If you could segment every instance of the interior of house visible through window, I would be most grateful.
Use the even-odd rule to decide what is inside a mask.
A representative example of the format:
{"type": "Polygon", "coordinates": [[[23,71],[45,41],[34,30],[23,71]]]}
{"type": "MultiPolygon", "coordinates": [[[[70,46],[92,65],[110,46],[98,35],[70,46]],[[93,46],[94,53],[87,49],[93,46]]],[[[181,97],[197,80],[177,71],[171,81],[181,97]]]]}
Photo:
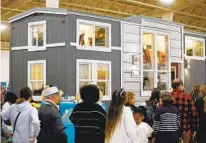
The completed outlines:
{"type": "Polygon", "coordinates": [[[101,91],[102,91],[104,96],[107,95],[107,96],[109,95],[110,83],[111,82],[109,70],[110,69],[109,64],[101,63],[80,63],[79,66],[79,90],[82,86],[90,84],[96,84],[101,91]]]}
{"type": "Polygon", "coordinates": [[[149,70],[154,68],[154,34],[148,33],[144,33],[143,36],[143,67],[146,71],[146,69],[149,70]]]}
{"type": "Polygon", "coordinates": [[[204,56],[203,49],[204,45],[203,47],[203,41],[199,40],[196,40],[192,38],[186,37],[185,40],[185,45],[186,55],[189,56],[203,57],[204,56]]]}
{"type": "Polygon", "coordinates": [[[108,84],[109,76],[109,66],[106,64],[98,64],[97,69],[97,84],[99,88],[103,93],[103,95],[108,95],[108,86],[109,82],[108,84]]]}
{"type": "Polygon", "coordinates": [[[168,41],[167,43],[168,39],[168,36],[162,35],[157,35],[157,42],[158,40],[157,45],[158,43],[157,52],[158,68],[158,70],[168,70],[169,65],[168,64],[168,41]]]}
{"type": "Polygon", "coordinates": [[[43,85],[44,81],[43,83],[43,64],[31,64],[30,67],[30,73],[31,71],[30,76],[30,80],[31,88],[32,90],[36,89],[40,89],[43,85]]]}
{"type": "Polygon", "coordinates": [[[44,36],[43,32],[44,34],[43,29],[43,24],[39,25],[37,25],[31,26],[32,36],[32,46],[43,46],[44,42],[44,38],[43,34],[44,36]]]}
{"type": "Polygon", "coordinates": [[[169,68],[169,55],[168,51],[169,51],[168,41],[168,37],[167,35],[163,35],[150,33],[145,32],[147,33],[143,33],[143,50],[142,54],[143,58],[143,83],[143,91],[150,91],[155,87],[157,87],[161,89],[161,90],[165,90],[169,89],[169,73],[170,75],[169,68]]]}
{"type": "Polygon", "coordinates": [[[154,87],[154,72],[152,71],[144,71],[143,74],[143,90],[146,91],[151,91],[154,87]]]}
{"type": "Polygon", "coordinates": [[[107,44],[109,43],[108,36],[108,28],[102,27],[97,26],[88,24],[80,24],[79,27],[79,45],[90,47],[95,47],[93,46],[100,47],[106,47],[110,46],[107,44]]]}

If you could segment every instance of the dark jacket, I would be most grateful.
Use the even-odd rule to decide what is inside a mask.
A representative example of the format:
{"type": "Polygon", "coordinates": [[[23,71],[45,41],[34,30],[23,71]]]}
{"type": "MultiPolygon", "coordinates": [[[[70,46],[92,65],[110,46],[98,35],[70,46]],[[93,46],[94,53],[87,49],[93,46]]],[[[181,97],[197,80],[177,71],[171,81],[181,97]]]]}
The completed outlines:
{"type": "Polygon", "coordinates": [[[206,136],[205,138],[206,132],[206,113],[204,111],[204,102],[203,97],[199,96],[196,101],[196,105],[195,103],[196,106],[199,118],[199,126],[197,136],[198,143],[206,143],[206,136]]]}
{"type": "Polygon", "coordinates": [[[45,104],[40,107],[38,111],[39,113],[39,119],[41,122],[41,128],[38,138],[37,136],[38,143],[67,143],[67,139],[62,122],[59,112],[56,106],[51,103],[47,102],[45,102],[45,104]]]}
{"type": "Polygon", "coordinates": [[[84,103],[77,104],[72,113],[70,117],[71,122],[74,124],[75,128],[75,143],[104,143],[104,139],[105,135],[104,133],[105,131],[106,117],[106,113],[103,108],[99,105],[95,103],[88,103],[82,102],[84,103]]]}

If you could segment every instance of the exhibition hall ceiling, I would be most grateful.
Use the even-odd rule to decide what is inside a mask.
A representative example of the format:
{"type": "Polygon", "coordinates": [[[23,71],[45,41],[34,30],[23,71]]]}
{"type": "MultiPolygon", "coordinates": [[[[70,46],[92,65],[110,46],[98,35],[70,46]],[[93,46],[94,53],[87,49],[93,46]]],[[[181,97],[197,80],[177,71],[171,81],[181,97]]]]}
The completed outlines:
{"type": "MultiPolygon", "coordinates": [[[[163,13],[167,14],[173,12],[173,21],[182,23],[185,25],[185,29],[195,31],[202,32],[206,32],[206,0],[165,0],[166,1],[175,1],[170,4],[160,2],[164,0],[60,0],[60,8],[64,8],[70,10],[85,12],[95,14],[114,17],[123,18],[135,15],[143,15],[155,17],[161,17],[163,13]]],[[[24,11],[28,10],[35,7],[45,7],[45,0],[1,0],[1,19],[4,24],[7,24],[9,18],[24,11]]],[[[0,33],[2,37],[1,40],[3,42],[9,42],[9,33],[8,28],[0,33]]]]}

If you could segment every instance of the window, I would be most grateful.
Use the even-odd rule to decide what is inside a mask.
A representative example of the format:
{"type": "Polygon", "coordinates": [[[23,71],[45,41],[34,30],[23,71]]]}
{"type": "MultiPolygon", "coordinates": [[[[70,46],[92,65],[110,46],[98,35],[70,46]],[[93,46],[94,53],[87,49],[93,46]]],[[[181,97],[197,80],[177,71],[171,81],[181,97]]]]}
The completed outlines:
{"type": "Polygon", "coordinates": [[[39,22],[33,22],[28,24],[28,39],[29,51],[41,50],[45,50],[46,48],[46,21],[41,21],[39,22]]]}
{"type": "Polygon", "coordinates": [[[204,39],[197,38],[193,37],[190,37],[186,36],[185,39],[185,54],[187,58],[201,59],[205,60],[205,43],[204,39]]]}
{"type": "Polygon", "coordinates": [[[28,86],[33,90],[39,89],[44,86],[46,85],[46,60],[42,60],[38,61],[28,61],[28,86]]]}
{"type": "Polygon", "coordinates": [[[150,91],[151,92],[153,88],[157,87],[161,89],[162,90],[169,90],[169,83],[170,69],[169,55],[168,50],[169,52],[168,40],[168,36],[163,34],[156,34],[148,32],[143,32],[143,40],[142,63],[142,70],[143,80],[142,84],[143,90],[147,96],[148,95],[150,91]],[[148,93],[148,94],[146,93],[147,91],[148,93]]]}
{"type": "Polygon", "coordinates": [[[77,60],[77,93],[78,93],[80,88],[85,85],[90,84],[94,84],[98,86],[100,90],[102,90],[104,96],[103,98],[104,100],[108,100],[111,94],[111,62],[106,61],[102,61],[84,60],[77,60]]]}
{"type": "Polygon", "coordinates": [[[95,22],[83,20],[77,20],[77,33],[78,44],[77,48],[79,49],[88,50],[107,51],[110,52],[111,50],[111,24],[101,23],[99,22],[95,22]]]}

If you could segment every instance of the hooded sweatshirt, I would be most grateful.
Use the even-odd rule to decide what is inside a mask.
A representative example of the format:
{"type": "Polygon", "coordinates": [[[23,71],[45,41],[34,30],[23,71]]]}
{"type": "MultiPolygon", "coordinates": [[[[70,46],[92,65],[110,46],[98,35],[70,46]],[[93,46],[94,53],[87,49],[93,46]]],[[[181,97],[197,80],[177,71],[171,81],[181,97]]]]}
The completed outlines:
{"type": "Polygon", "coordinates": [[[12,142],[15,143],[30,143],[33,137],[35,138],[38,136],[40,129],[40,122],[38,116],[38,112],[36,108],[32,107],[30,103],[27,101],[19,104],[14,104],[5,112],[2,115],[3,120],[10,120],[11,122],[12,127],[14,130],[14,123],[17,116],[20,111],[21,113],[16,123],[16,125],[15,132],[13,136],[12,142]]]}

